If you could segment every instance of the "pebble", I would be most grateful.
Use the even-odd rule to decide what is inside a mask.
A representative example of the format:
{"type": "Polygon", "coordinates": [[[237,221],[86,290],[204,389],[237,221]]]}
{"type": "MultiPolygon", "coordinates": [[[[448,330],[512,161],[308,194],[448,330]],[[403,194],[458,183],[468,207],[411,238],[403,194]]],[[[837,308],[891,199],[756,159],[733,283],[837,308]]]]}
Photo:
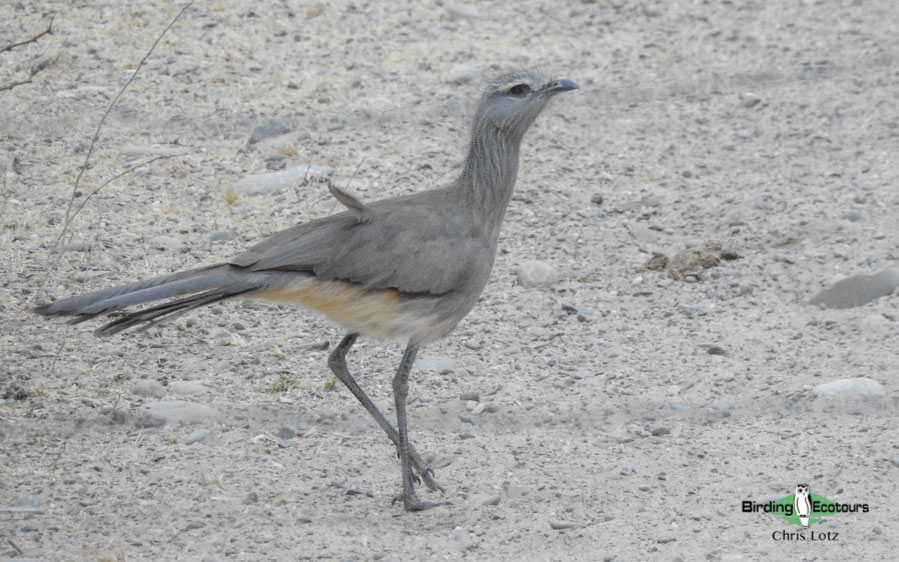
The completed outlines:
{"type": "Polygon", "coordinates": [[[621,469],[620,474],[624,476],[628,476],[636,474],[636,469],[634,464],[630,463],[625,463],[621,469]]]}
{"type": "Polygon", "coordinates": [[[859,378],[843,379],[819,385],[814,388],[814,394],[819,397],[837,397],[843,400],[860,400],[878,398],[885,396],[885,390],[878,382],[872,379],[864,377],[859,378]]]}
{"type": "Polygon", "coordinates": [[[503,490],[504,494],[510,499],[516,499],[523,496],[527,495],[529,493],[529,489],[523,485],[507,484],[503,484],[503,490]]]}
{"type": "Polygon", "coordinates": [[[209,238],[212,241],[228,241],[236,239],[238,236],[236,232],[228,229],[224,229],[222,230],[218,230],[212,233],[209,238]]]}
{"type": "Polygon", "coordinates": [[[477,507],[494,506],[499,504],[501,499],[499,495],[484,495],[486,496],[481,496],[475,499],[473,503],[477,507]]]}
{"type": "Polygon", "coordinates": [[[462,84],[470,82],[477,79],[481,76],[481,72],[475,67],[470,65],[460,64],[451,68],[446,79],[449,83],[462,84]]]}
{"type": "Polygon", "coordinates": [[[252,131],[249,140],[249,144],[255,144],[264,139],[282,135],[290,132],[291,128],[286,124],[279,121],[273,120],[258,126],[252,131]]]}
{"type": "Polygon", "coordinates": [[[466,19],[471,19],[479,17],[479,13],[477,7],[473,5],[464,3],[454,3],[446,6],[446,11],[451,20],[466,19]]]}
{"type": "Polygon", "coordinates": [[[810,300],[809,304],[822,306],[826,308],[843,309],[861,306],[884,296],[892,294],[899,286],[899,268],[889,268],[872,275],[855,275],[848,277],[821,291],[810,300]]]}
{"type": "Polygon", "coordinates": [[[205,527],[205,523],[199,521],[195,521],[189,523],[186,528],[189,530],[198,529],[205,527]]]}
{"type": "Polygon", "coordinates": [[[631,235],[638,244],[648,244],[654,242],[659,236],[652,230],[641,225],[637,225],[629,229],[631,235]]]}
{"type": "Polygon", "coordinates": [[[190,445],[202,441],[210,435],[211,431],[207,429],[199,429],[190,433],[186,439],[184,444],[190,445]]]}
{"type": "Polygon", "coordinates": [[[140,415],[161,419],[163,423],[174,424],[181,423],[190,424],[211,421],[220,422],[225,418],[220,412],[206,405],[188,401],[172,400],[151,403],[143,405],[139,410],[140,415]]]}
{"type": "Polygon", "coordinates": [[[480,396],[478,392],[468,391],[470,392],[464,392],[459,395],[459,399],[462,401],[469,401],[480,402],[480,396]]]}
{"type": "Polygon", "coordinates": [[[201,383],[193,381],[178,381],[169,385],[169,387],[173,393],[184,395],[194,395],[208,392],[210,389],[201,383]]]}
{"type": "Polygon", "coordinates": [[[474,546],[474,542],[468,534],[464,533],[460,533],[454,536],[455,539],[463,548],[468,549],[472,548],[474,546]]]}
{"type": "Polygon", "coordinates": [[[74,240],[63,246],[62,251],[83,252],[89,251],[92,247],[91,243],[81,240],[74,240]]]}
{"type": "Polygon", "coordinates": [[[475,339],[469,339],[462,344],[469,349],[474,350],[480,350],[482,347],[482,341],[475,339]]]}
{"type": "Polygon", "coordinates": [[[601,205],[604,201],[604,196],[601,194],[597,193],[592,196],[590,202],[596,205],[601,205]]]}
{"type": "Polygon", "coordinates": [[[522,263],[518,267],[516,271],[519,286],[527,288],[536,288],[549,287],[556,283],[560,276],[557,270],[549,263],[537,260],[533,260],[522,263]]]}
{"type": "Polygon", "coordinates": [[[151,247],[163,251],[177,251],[182,249],[184,245],[179,239],[171,236],[161,235],[151,238],[149,242],[151,247]]]}
{"type": "Polygon", "coordinates": [[[746,108],[751,108],[756,106],[761,102],[761,98],[753,93],[746,92],[740,95],[742,106],[746,108]]]}
{"type": "Polygon", "coordinates": [[[285,440],[293,439],[296,435],[296,431],[292,428],[285,426],[281,426],[278,431],[277,434],[280,439],[285,440]]]}
{"type": "Polygon", "coordinates": [[[289,168],[285,170],[248,176],[238,181],[235,186],[240,192],[246,195],[252,195],[273,194],[295,185],[308,176],[327,177],[333,172],[333,168],[321,165],[302,165],[297,167],[289,168]]]}
{"type": "Polygon", "coordinates": [[[255,492],[250,491],[244,499],[242,503],[246,505],[255,504],[258,502],[258,494],[255,492]]]}
{"type": "Polygon", "coordinates": [[[132,390],[132,394],[140,396],[156,398],[161,398],[165,396],[167,392],[164,386],[156,380],[148,379],[142,379],[135,384],[132,390]]]}
{"type": "Polygon", "coordinates": [[[654,428],[651,432],[652,437],[653,436],[657,436],[668,435],[671,433],[670,429],[669,429],[665,427],[662,426],[654,428]]]}
{"type": "Polygon", "coordinates": [[[578,524],[570,521],[564,520],[550,520],[549,523],[550,527],[555,530],[561,530],[570,529],[578,526],[578,524]]]}
{"type": "Polygon", "coordinates": [[[35,508],[44,506],[46,502],[41,496],[37,495],[27,495],[16,498],[12,503],[13,506],[18,507],[28,507],[35,508]]]}
{"type": "Polygon", "coordinates": [[[83,283],[91,279],[105,275],[109,273],[109,270],[87,270],[78,272],[74,276],[75,280],[80,283],[83,283]]]}
{"type": "Polygon", "coordinates": [[[423,372],[434,371],[441,373],[452,371],[456,365],[456,361],[450,357],[440,356],[431,356],[419,359],[416,364],[419,370],[423,372]]]}
{"type": "Polygon", "coordinates": [[[129,145],[120,149],[120,153],[128,159],[131,160],[138,158],[150,156],[157,156],[168,157],[189,154],[190,150],[186,147],[168,146],[145,146],[129,145]]]}

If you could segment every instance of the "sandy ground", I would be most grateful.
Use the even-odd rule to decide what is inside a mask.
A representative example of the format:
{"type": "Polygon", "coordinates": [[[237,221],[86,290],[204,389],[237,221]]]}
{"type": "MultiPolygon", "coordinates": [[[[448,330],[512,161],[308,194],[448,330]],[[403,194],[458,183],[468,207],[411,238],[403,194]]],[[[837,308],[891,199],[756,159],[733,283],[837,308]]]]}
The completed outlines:
{"type": "MultiPolygon", "coordinates": [[[[29,38],[53,21],[53,34],[0,54],[0,87],[32,77],[32,81],[0,93],[0,168],[3,172],[0,293],[0,558],[51,560],[894,560],[898,512],[899,299],[887,297],[858,308],[824,311],[806,302],[840,276],[899,264],[899,65],[899,5],[892,0],[771,2],[636,1],[475,3],[473,10],[429,2],[197,2],[164,37],[105,122],[73,201],[75,179],[103,113],[180,6],[164,2],[0,2],[0,45],[29,38]],[[306,311],[259,303],[227,303],[144,334],[93,339],[94,323],[72,327],[31,316],[27,308],[54,298],[229,258],[265,234],[335,210],[324,179],[311,177],[276,192],[249,196],[240,182],[249,175],[306,165],[331,168],[330,180],[370,200],[438,186],[458,173],[474,102],[486,76],[533,65],[580,83],[582,90],[559,98],[525,138],[517,192],[508,212],[497,263],[481,302],[450,338],[425,348],[420,357],[452,368],[412,374],[411,436],[446,488],[445,496],[422,491],[423,498],[453,504],[409,515],[391,502],[400,489],[394,450],[345,389],[331,386],[324,346],[341,338],[340,330],[306,311]],[[800,529],[770,514],[740,512],[741,501],[783,498],[801,481],[821,496],[847,503],[868,503],[871,511],[828,517],[794,540],[774,540],[778,533],[800,529]],[[721,256],[737,257],[680,279],[644,267],[655,251],[669,257],[690,248],[721,256]],[[173,399],[207,405],[220,415],[194,424],[146,424],[140,408],[173,399]],[[881,384],[885,395],[866,400],[816,398],[817,384],[865,376],[881,384]],[[529,260],[547,261],[561,276],[551,287],[525,289],[516,280],[516,268],[529,260]],[[274,119],[290,132],[248,145],[253,129],[274,119]],[[65,231],[62,255],[53,251],[71,200],[83,207],[65,231]],[[134,393],[142,378],[162,383],[165,398],[134,393]]],[[[351,367],[373,398],[391,413],[390,379],[403,346],[362,341],[351,353],[351,367]]]]}

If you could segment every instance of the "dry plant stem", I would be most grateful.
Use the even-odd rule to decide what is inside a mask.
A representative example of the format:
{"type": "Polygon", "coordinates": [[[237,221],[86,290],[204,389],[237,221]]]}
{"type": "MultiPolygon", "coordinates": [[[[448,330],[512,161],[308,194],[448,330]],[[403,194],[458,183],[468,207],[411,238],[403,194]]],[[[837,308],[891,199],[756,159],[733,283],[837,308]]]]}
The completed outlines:
{"type": "MultiPolygon", "coordinates": [[[[37,64],[32,67],[28,78],[23,80],[0,86],[0,91],[10,90],[18,86],[30,83],[37,74],[49,66],[46,62],[45,64],[37,64]]],[[[46,29],[29,39],[16,43],[10,44],[0,49],[0,53],[8,51],[20,46],[35,42],[46,34],[52,34],[52,27],[53,19],[52,17],[46,29]]]]}
{"type": "MultiPolygon", "coordinates": [[[[51,253],[56,252],[56,257],[47,269],[47,275],[57,267],[61,254],[56,251],[67,232],[72,221],[83,207],[83,202],[74,213],[72,211],[76,195],[84,172],[87,168],[104,123],[112,109],[136,77],[165,34],[170,30],[188,8],[192,6],[195,0],[192,0],[184,6],[159,35],[139,63],[132,75],[110,103],[104,113],[91,140],[88,151],[83,164],[79,168],[78,172],[66,210],[62,229],[55,241],[51,253]]],[[[110,182],[108,180],[90,194],[93,195],[110,182]]],[[[127,173],[135,168],[130,168],[127,173]]],[[[120,174],[117,178],[125,174],[120,174]]]]}
{"type": "Polygon", "coordinates": [[[31,38],[17,43],[13,43],[6,46],[0,49],[0,53],[8,51],[20,46],[30,43],[35,42],[39,39],[45,35],[54,33],[52,31],[53,17],[51,17],[50,21],[46,29],[31,38]]]}

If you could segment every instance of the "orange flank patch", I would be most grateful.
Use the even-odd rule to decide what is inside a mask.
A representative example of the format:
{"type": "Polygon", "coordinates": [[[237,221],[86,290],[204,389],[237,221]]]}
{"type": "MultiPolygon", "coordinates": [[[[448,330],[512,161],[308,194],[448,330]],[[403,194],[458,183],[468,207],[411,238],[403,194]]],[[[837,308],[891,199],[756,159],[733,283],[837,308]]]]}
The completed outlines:
{"type": "Polygon", "coordinates": [[[366,290],[358,284],[333,280],[329,281],[309,279],[295,285],[255,294],[251,297],[300,304],[325,315],[349,329],[383,338],[394,338],[402,329],[397,322],[405,315],[402,296],[398,291],[384,289],[366,290]]]}

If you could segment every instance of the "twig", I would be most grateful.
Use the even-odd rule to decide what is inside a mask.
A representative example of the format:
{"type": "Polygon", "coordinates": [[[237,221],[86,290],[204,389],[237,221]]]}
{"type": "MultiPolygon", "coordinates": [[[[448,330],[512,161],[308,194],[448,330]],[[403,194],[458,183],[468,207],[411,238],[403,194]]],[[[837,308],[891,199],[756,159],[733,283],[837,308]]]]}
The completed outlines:
{"type": "Polygon", "coordinates": [[[49,471],[52,471],[56,469],[57,464],[59,460],[62,456],[66,449],[68,441],[68,436],[63,442],[62,446],[58,454],[49,467],[49,471]]]}
{"type": "Polygon", "coordinates": [[[8,544],[15,550],[18,555],[19,556],[20,556],[24,555],[24,551],[22,551],[20,547],[15,544],[11,539],[7,539],[8,544]]]}
{"type": "Polygon", "coordinates": [[[13,43],[6,46],[0,49],[0,53],[8,51],[20,46],[37,41],[39,39],[43,36],[49,34],[53,34],[52,30],[53,18],[52,16],[46,29],[31,38],[17,43],[13,43]]]}
{"type": "MultiPolygon", "coordinates": [[[[91,140],[84,162],[79,168],[69,201],[67,206],[62,230],[55,240],[51,253],[56,251],[67,232],[73,220],[84,206],[84,201],[73,214],[74,201],[84,173],[87,168],[104,123],[114,107],[138,74],[161,40],[180,18],[186,10],[192,6],[195,0],[191,0],[183,7],[158,36],[151,47],[140,61],[129,79],[110,103],[104,113],[91,140]]],[[[46,274],[57,267],[62,252],[57,252],[56,257],[47,269],[46,274]]],[[[103,187],[113,181],[109,180],[93,191],[91,195],[95,194],[103,187]]],[[[117,176],[112,180],[132,171],[134,167],[117,176]]]]}

